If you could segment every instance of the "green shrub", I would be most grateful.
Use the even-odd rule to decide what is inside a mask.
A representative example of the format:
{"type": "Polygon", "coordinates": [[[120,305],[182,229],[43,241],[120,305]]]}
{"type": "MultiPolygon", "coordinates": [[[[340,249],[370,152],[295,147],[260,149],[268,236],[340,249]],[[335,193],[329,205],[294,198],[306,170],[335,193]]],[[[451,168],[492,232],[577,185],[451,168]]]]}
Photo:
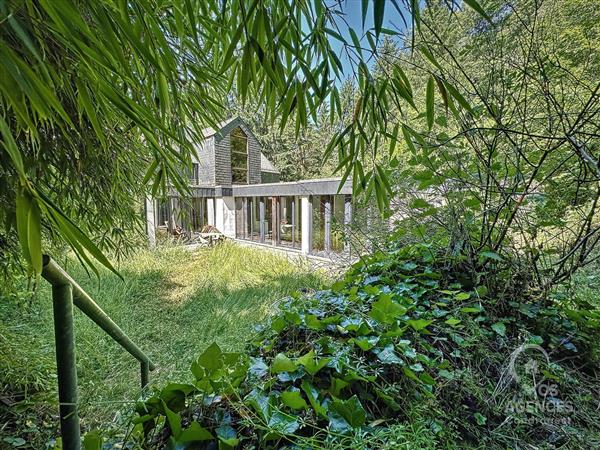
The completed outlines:
{"type": "Polygon", "coordinates": [[[247,448],[415,448],[464,446],[505,448],[517,442],[534,445],[600,441],[591,431],[598,418],[593,405],[593,367],[578,372],[580,364],[592,365],[589,354],[598,335],[593,326],[598,313],[562,308],[550,298],[536,298],[523,292],[519,298],[508,299],[488,292],[486,287],[458,280],[455,261],[422,244],[378,253],[358,263],[332,289],[308,295],[294,295],[280,305],[280,312],[266,325],[246,353],[225,352],[214,343],[192,364],[193,384],[169,384],[138,405],[132,437],[152,446],[209,448],[218,441],[220,448],[242,447],[247,448]],[[511,354],[522,344],[541,345],[552,354],[552,362],[540,368],[545,379],[551,380],[560,394],[554,393],[551,401],[578,405],[576,409],[553,418],[569,419],[569,427],[528,425],[537,412],[508,410],[523,388],[505,377],[511,354]]]}

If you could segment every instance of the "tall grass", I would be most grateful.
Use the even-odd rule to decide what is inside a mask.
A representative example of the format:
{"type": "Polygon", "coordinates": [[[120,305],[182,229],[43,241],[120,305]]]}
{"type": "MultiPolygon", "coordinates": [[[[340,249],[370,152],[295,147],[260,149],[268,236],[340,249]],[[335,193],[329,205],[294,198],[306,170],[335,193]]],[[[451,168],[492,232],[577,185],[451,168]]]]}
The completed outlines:
{"type": "MultiPolygon", "coordinates": [[[[265,251],[226,243],[212,248],[190,251],[177,247],[162,247],[152,251],[141,251],[119,266],[124,282],[107,271],[102,272],[99,278],[89,276],[79,264],[72,260],[59,261],[79,284],[92,296],[105,311],[157,364],[157,369],[151,373],[151,384],[161,385],[170,380],[187,381],[190,363],[213,341],[230,350],[241,350],[252,336],[257,325],[273,312],[276,301],[302,288],[314,289],[320,287],[323,279],[308,266],[265,251]]],[[[91,428],[115,419],[114,412],[128,407],[139,395],[139,367],[137,362],[80,312],[76,311],[75,324],[76,344],[81,410],[84,427],[91,428]]],[[[50,288],[43,280],[30,310],[23,311],[5,302],[0,306],[3,331],[20,334],[20,348],[5,349],[29,357],[34,368],[41,349],[53,349],[53,331],[50,288]]]]}

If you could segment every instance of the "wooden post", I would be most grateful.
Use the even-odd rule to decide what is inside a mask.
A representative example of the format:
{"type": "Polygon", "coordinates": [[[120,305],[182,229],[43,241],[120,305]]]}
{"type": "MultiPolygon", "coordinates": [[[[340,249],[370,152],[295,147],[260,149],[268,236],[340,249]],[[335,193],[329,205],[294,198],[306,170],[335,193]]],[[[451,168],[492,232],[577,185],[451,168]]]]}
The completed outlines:
{"type": "Polygon", "coordinates": [[[292,248],[295,248],[296,228],[296,197],[291,197],[291,205],[292,235],[292,248]]]}
{"type": "Polygon", "coordinates": [[[273,196],[272,199],[272,206],[271,210],[272,214],[272,245],[280,245],[279,218],[280,214],[279,212],[280,206],[279,197],[273,196]]]}
{"type": "Polygon", "coordinates": [[[345,201],[344,206],[344,250],[350,257],[351,249],[351,231],[352,209],[352,204],[351,200],[352,198],[350,195],[346,195],[344,201],[345,201]]]}
{"type": "Polygon", "coordinates": [[[259,241],[262,243],[266,242],[265,241],[265,204],[264,197],[260,197],[259,200],[259,222],[260,232],[259,241]]]}
{"type": "Polygon", "coordinates": [[[331,204],[331,197],[328,195],[323,197],[325,198],[324,202],[324,249],[327,254],[331,250],[331,215],[332,211],[331,204]]]}
{"type": "Polygon", "coordinates": [[[312,251],[312,223],[313,209],[312,202],[310,196],[301,196],[301,233],[302,231],[301,249],[302,253],[306,254],[310,254],[312,251]]]}

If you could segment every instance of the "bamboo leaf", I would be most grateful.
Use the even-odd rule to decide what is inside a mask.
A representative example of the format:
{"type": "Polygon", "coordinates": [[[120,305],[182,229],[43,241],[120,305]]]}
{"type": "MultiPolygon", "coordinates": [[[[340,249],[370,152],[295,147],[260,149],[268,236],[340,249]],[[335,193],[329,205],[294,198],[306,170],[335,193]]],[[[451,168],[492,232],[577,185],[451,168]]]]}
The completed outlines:
{"type": "Polygon", "coordinates": [[[430,76],[427,83],[426,94],[426,112],[428,129],[431,130],[434,122],[435,111],[434,110],[434,80],[433,76],[430,76]]]}
{"type": "Polygon", "coordinates": [[[472,112],[472,108],[468,102],[462,95],[453,85],[446,81],[445,86],[447,90],[451,95],[464,109],[470,112],[472,112]]]}
{"type": "Polygon", "coordinates": [[[35,274],[37,275],[41,274],[42,268],[42,255],[43,257],[41,239],[41,218],[40,209],[35,199],[32,199],[28,217],[28,247],[32,268],[35,274]]]}
{"type": "Polygon", "coordinates": [[[362,27],[364,28],[366,20],[367,13],[369,4],[369,0],[362,0],[361,6],[362,20],[362,27]]]}
{"type": "Polygon", "coordinates": [[[492,19],[491,18],[476,0],[464,0],[464,3],[478,13],[483,17],[489,22],[492,23],[492,19]]]}
{"type": "Polygon", "coordinates": [[[31,267],[32,263],[29,248],[29,215],[31,207],[31,199],[29,193],[22,188],[17,191],[16,202],[16,221],[17,233],[23,256],[31,267]]]}
{"type": "Polygon", "coordinates": [[[7,152],[15,168],[23,183],[26,177],[25,170],[21,154],[12,135],[12,133],[2,116],[0,116],[0,132],[2,136],[2,142],[3,146],[7,152]]]}
{"type": "Polygon", "coordinates": [[[374,0],[374,7],[373,11],[374,17],[374,24],[376,37],[378,38],[380,34],[382,29],[384,16],[385,6],[385,0],[374,0]]]}

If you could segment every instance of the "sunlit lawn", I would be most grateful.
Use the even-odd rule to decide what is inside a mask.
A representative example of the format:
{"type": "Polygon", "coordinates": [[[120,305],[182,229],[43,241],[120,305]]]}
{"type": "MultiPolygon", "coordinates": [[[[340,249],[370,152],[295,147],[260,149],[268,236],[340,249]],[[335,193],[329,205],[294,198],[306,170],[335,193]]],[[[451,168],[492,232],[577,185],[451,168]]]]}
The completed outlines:
{"type": "MultiPolygon", "coordinates": [[[[233,244],[223,244],[214,248],[192,251],[171,247],[141,252],[119,266],[125,282],[104,270],[99,278],[89,277],[77,263],[71,261],[67,268],[73,277],[147,354],[157,364],[157,370],[151,373],[151,384],[159,385],[169,381],[190,381],[188,370],[191,363],[213,340],[226,349],[239,350],[251,339],[257,325],[273,312],[276,301],[301,288],[319,288],[322,278],[307,267],[260,249],[243,248],[233,244]]],[[[85,316],[77,311],[75,326],[80,394],[84,423],[90,426],[109,419],[111,414],[136,399],[139,394],[139,364],[85,316]]],[[[41,353],[51,353],[53,348],[53,331],[50,290],[43,281],[32,310],[27,313],[1,310],[5,324],[21,323],[18,334],[35,336],[34,340],[23,339],[24,346],[34,345],[38,348],[21,349],[34,358],[41,353]]]]}

